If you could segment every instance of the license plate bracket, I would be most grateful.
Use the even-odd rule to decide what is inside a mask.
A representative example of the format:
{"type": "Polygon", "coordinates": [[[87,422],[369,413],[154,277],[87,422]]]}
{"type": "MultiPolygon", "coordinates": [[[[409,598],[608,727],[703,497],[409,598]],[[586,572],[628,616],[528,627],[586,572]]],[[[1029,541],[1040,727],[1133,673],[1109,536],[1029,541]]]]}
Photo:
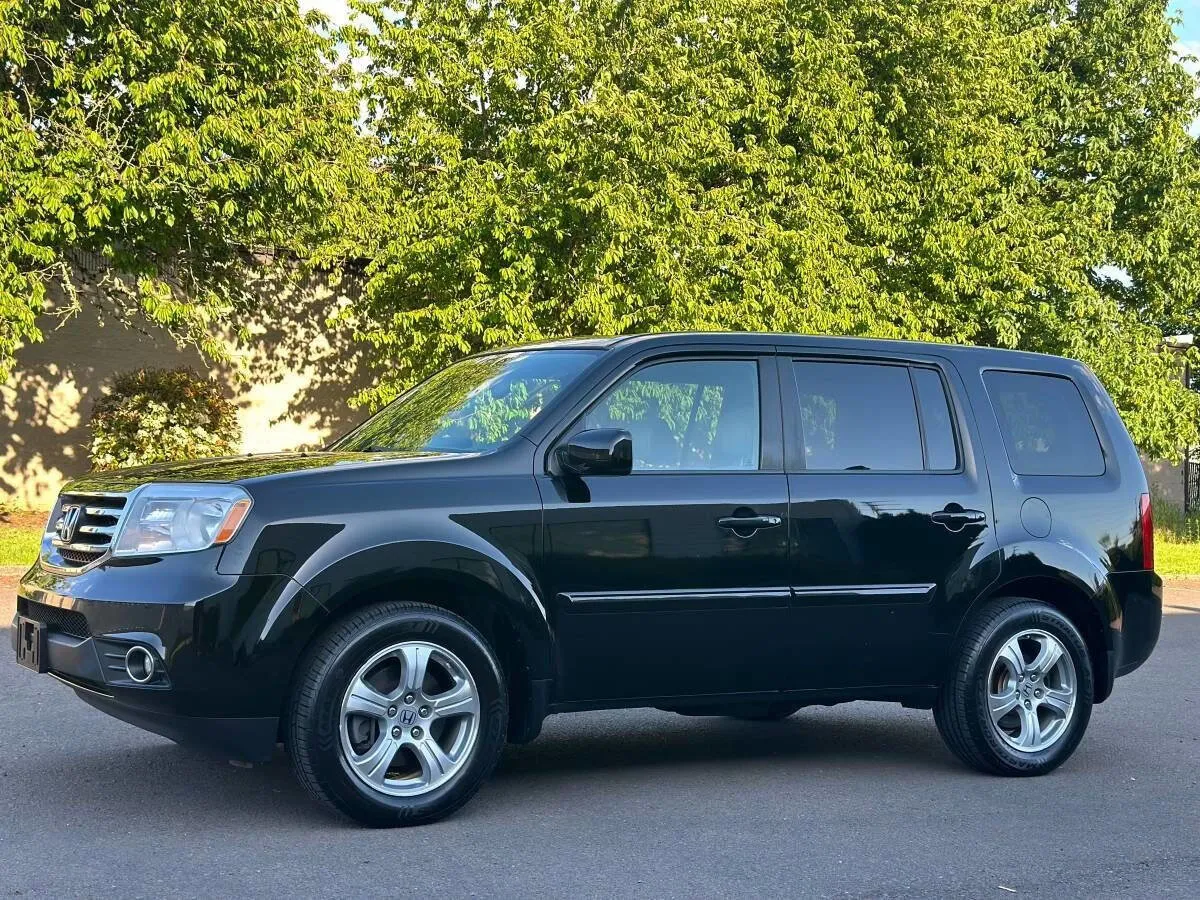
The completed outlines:
{"type": "Polygon", "coordinates": [[[40,622],[18,615],[15,624],[17,637],[16,646],[17,663],[38,673],[46,673],[47,630],[45,623],[40,622]]]}

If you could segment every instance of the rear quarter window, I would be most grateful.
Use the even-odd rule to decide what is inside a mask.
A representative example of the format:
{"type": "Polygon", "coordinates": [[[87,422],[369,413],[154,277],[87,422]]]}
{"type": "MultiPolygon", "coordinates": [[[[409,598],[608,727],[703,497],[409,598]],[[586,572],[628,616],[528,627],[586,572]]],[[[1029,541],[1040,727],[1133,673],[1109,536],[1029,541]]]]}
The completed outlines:
{"type": "Polygon", "coordinates": [[[1103,452],[1093,423],[1078,389],[1071,379],[1051,375],[998,371],[984,372],[983,378],[1005,445],[1011,468],[1018,475],[1037,475],[1098,476],[1105,472],[1103,452]]]}

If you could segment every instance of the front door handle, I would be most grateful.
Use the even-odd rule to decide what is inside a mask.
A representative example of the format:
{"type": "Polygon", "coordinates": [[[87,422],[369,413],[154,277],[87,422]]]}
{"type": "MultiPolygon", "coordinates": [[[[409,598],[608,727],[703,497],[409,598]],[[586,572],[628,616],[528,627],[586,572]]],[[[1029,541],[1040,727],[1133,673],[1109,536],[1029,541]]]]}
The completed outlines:
{"type": "Polygon", "coordinates": [[[782,518],[774,515],[736,515],[718,518],[717,522],[718,526],[731,530],[740,537],[750,537],[759,529],[774,527],[782,525],[782,518]]]}
{"type": "Polygon", "coordinates": [[[953,532],[957,532],[969,525],[986,524],[987,516],[985,512],[979,510],[963,508],[957,504],[952,503],[942,510],[930,514],[931,520],[953,532]]]}

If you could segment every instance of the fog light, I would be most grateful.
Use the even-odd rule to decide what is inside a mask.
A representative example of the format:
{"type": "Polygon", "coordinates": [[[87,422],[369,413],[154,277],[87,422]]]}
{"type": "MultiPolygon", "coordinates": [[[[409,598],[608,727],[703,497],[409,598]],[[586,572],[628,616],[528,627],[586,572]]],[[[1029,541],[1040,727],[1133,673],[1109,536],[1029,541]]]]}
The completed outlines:
{"type": "Polygon", "coordinates": [[[140,684],[146,684],[154,678],[156,671],[156,661],[154,656],[147,648],[140,646],[134,646],[129,649],[125,656],[125,667],[130,680],[140,684]]]}

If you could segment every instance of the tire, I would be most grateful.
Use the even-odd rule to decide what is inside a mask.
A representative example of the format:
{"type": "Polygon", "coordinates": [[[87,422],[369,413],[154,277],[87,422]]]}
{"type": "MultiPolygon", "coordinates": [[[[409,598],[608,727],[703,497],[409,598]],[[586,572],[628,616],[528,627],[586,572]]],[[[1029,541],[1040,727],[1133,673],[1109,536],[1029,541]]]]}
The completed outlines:
{"type": "Polygon", "coordinates": [[[493,649],[471,624],[449,611],[420,603],[384,602],[360,609],[333,624],[314,644],[300,664],[287,716],[286,744],[298,779],[314,797],[362,824],[378,827],[430,824],[464,806],[493,771],[505,746],[508,711],[505,681],[493,649]]]}
{"type": "Polygon", "coordinates": [[[1086,644],[1074,624],[1061,613],[1043,602],[1022,598],[1002,598],[980,609],[963,628],[952,668],[934,703],[935,722],[947,746],[962,762],[982,772],[1010,776],[1034,776],[1050,772],[1071,756],[1086,730],[1093,704],[1093,671],[1086,644]],[[1056,643],[1061,654],[1044,672],[1056,643]]]}

